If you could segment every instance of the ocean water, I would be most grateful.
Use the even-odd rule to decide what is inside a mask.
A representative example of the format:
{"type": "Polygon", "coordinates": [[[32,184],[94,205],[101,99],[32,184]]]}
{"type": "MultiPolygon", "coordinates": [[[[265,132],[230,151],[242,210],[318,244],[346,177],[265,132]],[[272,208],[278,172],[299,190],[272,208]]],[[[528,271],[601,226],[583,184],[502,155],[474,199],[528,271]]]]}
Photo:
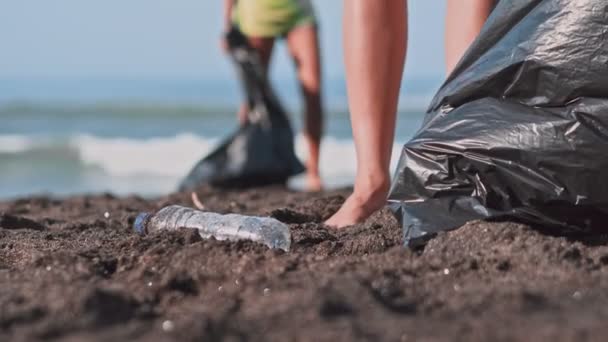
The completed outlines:
{"type": "MultiPolygon", "coordinates": [[[[12,198],[38,194],[52,194],[58,196],[82,193],[110,192],[121,195],[132,194],[155,196],[173,191],[181,179],[199,159],[212,150],[220,140],[236,129],[235,111],[240,96],[236,84],[218,82],[139,80],[0,80],[0,198],[12,198]]],[[[326,87],[326,134],[322,144],[321,171],[325,185],[330,188],[352,184],[355,171],[355,154],[343,86],[326,87]]],[[[437,80],[420,81],[417,88],[401,100],[402,105],[400,109],[393,152],[393,166],[397,161],[402,144],[413,135],[420,125],[425,105],[438,84],[437,80]]],[[[297,133],[301,125],[297,90],[292,86],[278,85],[279,94],[290,110],[293,125],[297,133]]],[[[296,138],[297,154],[303,159],[307,156],[302,138],[299,134],[296,138]]],[[[303,187],[303,178],[298,176],[289,184],[295,188],[303,187]]]]}

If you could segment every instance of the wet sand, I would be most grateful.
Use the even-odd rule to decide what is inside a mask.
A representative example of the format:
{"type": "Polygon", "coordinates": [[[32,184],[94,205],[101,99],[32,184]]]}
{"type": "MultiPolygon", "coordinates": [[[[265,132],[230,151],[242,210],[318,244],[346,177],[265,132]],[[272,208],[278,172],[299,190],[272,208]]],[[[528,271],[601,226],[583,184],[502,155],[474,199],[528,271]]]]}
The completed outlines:
{"type": "Polygon", "coordinates": [[[202,188],[198,195],[210,211],[271,215],[291,225],[293,240],[291,253],[282,253],[253,243],[203,240],[192,230],[158,233],[143,237],[135,235],[130,227],[137,212],[154,210],[169,204],[192,205],[189,194],[175,194],[150,201],[136,197],[119,198],[109,195],[82,196],[60,199],[36,197],[0,202],[0,259],[0,341],[51,339],[66,341],[146,340],[315,341],[360,340],[413,341],[472,341],[605,340],[608,330],[608,240],[601,236],[579,240],[554,235],[514,222],[472,222],[457,230],[440,234],[422,250],[412,251],[401,247],[401,229],[388,211],[382,211],[363,224],[342,231],[329,230],[320,223],[338,209],[348,191],[337,191],[318,194],[295,193],[275,187],[242,191],[220,192],[202,188]]]}

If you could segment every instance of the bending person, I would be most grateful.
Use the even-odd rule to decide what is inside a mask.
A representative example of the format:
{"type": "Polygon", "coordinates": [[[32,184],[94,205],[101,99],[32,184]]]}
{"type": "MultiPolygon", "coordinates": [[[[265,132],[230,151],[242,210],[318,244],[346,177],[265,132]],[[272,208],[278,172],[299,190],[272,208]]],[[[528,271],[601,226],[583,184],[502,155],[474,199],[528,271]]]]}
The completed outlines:
{"type": "MultiPolygon", "coordinates": [[[[407,0],[385,0],[363,1],[348,0],[344,2],[344,43],[347,89],[357,161],[357,168],[353,194],[345,202],[338,212],[325,223],[331,226],[342,227],[361,222],[385,205],[390,183],[389,167],[394,135],[398,98],[406,53],[407,37],[407,0]]],[[[494,0],[448,0],[448,11],[446,27],[446,69],[450,72],[468,46],[479,32],[493,5],[494,0]]]]}
{"type": "MultiPolygon", "coordinates": [[[[224,11],[225,33],[235,26],[248,38],[249,44],[258,51],[267,72],[271,58],[274,44],[277,38],[285,37],[289,52],[294,61],[301,90],[305,105],[303,132],[309,155],[306,163],[307,173],[307,188],[312,191],[317,191],[321,189],[321,182],[319,170],[319,160],[323,118],[322,111],[320,49],[315,15],[310,0],[224,0],[224,11]]],[[[246,116],[249,109],[244,102],[239,111],[239,119],[242,124],[247,120],[246,116]]]]}

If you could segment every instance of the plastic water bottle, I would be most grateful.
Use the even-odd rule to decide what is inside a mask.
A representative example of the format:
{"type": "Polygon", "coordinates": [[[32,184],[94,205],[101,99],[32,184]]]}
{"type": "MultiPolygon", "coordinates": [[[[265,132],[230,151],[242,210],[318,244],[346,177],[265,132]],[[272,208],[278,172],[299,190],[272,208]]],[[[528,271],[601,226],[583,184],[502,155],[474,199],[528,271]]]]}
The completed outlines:
{"type": "Polygon", "coordinates": [[[291,237],[289,227],[285,224],[275,219],[268,217],[260,217],[229,214],[224,215],[210,212],[204,212],[189,208],[176,205],[172,205],[161,209],[156,214],[140,213],[134,223],[134,230],[142,235],[159,230],[176,230],[180,228],[197,228],[201,237],[205,239],[212,237],[219,240],[249,240],[264,244],[270,248],[290,251],[291,237]]]}

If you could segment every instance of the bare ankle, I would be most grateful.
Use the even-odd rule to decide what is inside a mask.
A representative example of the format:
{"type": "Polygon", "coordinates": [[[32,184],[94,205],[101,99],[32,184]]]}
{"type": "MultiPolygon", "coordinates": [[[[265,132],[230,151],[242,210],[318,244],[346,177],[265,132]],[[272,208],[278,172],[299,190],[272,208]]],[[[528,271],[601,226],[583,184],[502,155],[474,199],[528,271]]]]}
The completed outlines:
{"type": "Polygon", "coordinates": [[[363,177],[357,177],[354,187],[354,193],[358,196],[366,198],[371,200],[380,198],[383,200],[385,199],[388,193],[390,186],[390,176],[381,174],[379,175],[374,174],[374,175],[363,177]]]}
{"type": "Polygon", "coordinates": [[[349,197],[337,213],[332,216],[325,224],[339,228],[362,222],[376,211],[384,207],[390,185],[390,177],[381,173],[376,173],[366,177],[357,177],[353,194],[349,197]]]}

